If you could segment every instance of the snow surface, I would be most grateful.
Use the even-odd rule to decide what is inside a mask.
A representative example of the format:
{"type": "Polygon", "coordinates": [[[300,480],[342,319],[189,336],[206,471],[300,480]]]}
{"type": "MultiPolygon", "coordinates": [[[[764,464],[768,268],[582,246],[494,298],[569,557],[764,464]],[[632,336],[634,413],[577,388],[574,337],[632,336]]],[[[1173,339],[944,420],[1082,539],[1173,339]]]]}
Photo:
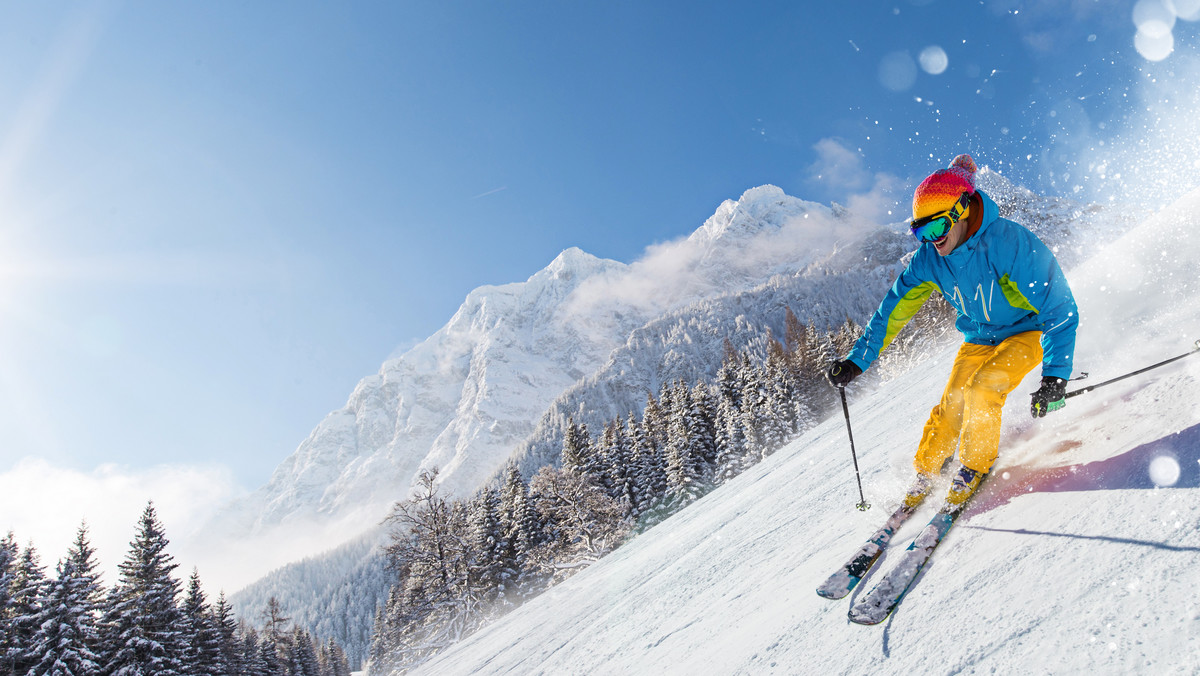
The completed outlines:
{"type": "MultiPolygon", "coordinates": [[[[843,562],[886,517],[911,477],[910,462],[925,416],[940,394],[954,352],[950,348],[939,360],[866,393],[852,390],[851,414],[867,498],[876,508],[860,514],[844,421],[832,418],[746,473],[591,567],[430,661],[419,674],[595,674],[1001,673],[1200,674],[1200,355],[1069,400],[1067,408],[1040,421],[1029,418],[1027,393],[1036,388],[1037,370],[1009,397],[1000,457],[990,480],[946,539],[899,609],[878,628],[848,624],[845,611],[892,565],[935,508],[930,504],[898,533],[884,559],[848,600],[828,601],[815,595],[814,588],[843,562]]],[[[1068,274],[1082,312],[1076,362],[1094,384],[1187,351],[1200,335],[1200,192],[1193,192],[1068,274]]]]}

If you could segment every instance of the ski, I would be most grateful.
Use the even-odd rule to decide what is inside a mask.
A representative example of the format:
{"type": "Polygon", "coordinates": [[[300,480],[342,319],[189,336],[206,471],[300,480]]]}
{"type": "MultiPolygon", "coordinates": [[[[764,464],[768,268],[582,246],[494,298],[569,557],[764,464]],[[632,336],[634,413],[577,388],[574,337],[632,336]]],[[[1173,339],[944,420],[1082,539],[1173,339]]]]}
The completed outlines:
{"type": "Polygon", "coordinates": [[[850,593],[878,560],[892,537],[902,524],[916,511],[916,507],[908,507],[903,504],[892,513],[883,526],[877,530],[846,564],[828,578],[816,591],[818,595],[828,599],[841,599],[850,593]]]}
{"type": "Polygon", "coordinates": [[[860,624],[873,625],[884,621],[899,604],[929,560],[936,548],[965,509],[965,503],[954,509],[949,505],[943,506],[907,549],[901,562],[884,576],[876,586],[858,603],[851,608],[848,614],[850,621],[860,624]]]}

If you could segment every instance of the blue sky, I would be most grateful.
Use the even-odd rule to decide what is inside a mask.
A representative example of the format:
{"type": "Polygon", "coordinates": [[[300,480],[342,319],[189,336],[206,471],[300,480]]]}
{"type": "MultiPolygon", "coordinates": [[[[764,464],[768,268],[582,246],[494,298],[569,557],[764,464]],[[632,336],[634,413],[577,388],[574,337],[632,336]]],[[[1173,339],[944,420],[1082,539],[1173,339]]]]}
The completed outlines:
{"type": "MultiPolygon", "coordinates": [[[[443,325],[473,287],[524,280],[569,246],[630,263],[649,245],[687,235],[727,199],[766,182],[812,201],[870,202],[902,219],[913,184],[963,151],[1038,191],[1102,200],[1160,200],[1196,183],[1189,126],[1196,87],[1195,22],[1165,18],[1155,0],[1139,2],[1142,51],[1136,50],[1133,2],[895,0],[881,3],[513,2],[184,2],[6,3],[0,7],[0,484],[76,486],[80,496],[174,481],[221,483],[210,498],[258,486],[329,411],[342,407],[357,381],[443,325]],[[1154,53],[1172,39],[1173,54],[1154,53]]],[[[1200,1],[1175,0],[1184,16],[1200,1]]]]}

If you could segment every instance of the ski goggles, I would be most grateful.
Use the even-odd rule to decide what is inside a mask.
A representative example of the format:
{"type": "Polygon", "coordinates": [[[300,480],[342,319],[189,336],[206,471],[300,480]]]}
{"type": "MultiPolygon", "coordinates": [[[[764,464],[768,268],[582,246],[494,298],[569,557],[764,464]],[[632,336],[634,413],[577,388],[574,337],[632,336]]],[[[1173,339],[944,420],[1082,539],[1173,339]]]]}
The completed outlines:
{"type": "Polygon", "coordinates": [[[909,224],[913,235],[923,242],[934,242],[945,237],[951,228],[961,217],[969,202],[970,193],[964,191],[954,206],[945,211],[917,219],[913,219],[909,224]]]}

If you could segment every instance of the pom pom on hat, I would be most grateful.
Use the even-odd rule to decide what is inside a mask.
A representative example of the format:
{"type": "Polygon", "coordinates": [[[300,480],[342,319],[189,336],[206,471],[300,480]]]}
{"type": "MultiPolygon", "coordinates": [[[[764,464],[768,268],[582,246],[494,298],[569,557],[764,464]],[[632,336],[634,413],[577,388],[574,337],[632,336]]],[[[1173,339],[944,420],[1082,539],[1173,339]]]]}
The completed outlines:
{"type": "Polygon", "coordinates": [[[950,209],[960,197],[963,192],[975,193],[975,174],[978,166],[969,154],[961,154],[952,161],[949,168],[936,171],[925,179],[914,192],[912,208],[914,219],[935,214],[950,209]]]}

